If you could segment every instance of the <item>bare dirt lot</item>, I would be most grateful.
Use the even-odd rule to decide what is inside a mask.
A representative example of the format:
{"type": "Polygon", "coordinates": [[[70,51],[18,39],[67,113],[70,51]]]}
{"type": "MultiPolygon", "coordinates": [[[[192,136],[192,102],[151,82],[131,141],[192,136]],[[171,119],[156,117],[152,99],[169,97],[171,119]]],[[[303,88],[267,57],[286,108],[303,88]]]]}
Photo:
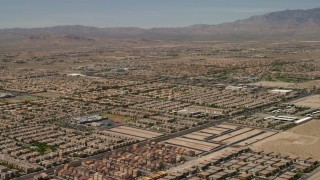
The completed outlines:
{"type": "Polygon", "coordinates": [[[292,102],[294,104],[298,106],[305,106],[313,108],[320,108],[320,95],[313,95],[315,96],[310,96],[296,100],[292,102]]]}
{"type": "Polygon", "coordinates": [[[129,127],[123,126],[119,126],[115,128],[110,129],[115,132],[122,133],[139,137],[148,138],[152,138],[162,135],[161,133],[158,133],[145,130],[129,127]]]}
{"type": "Polygon", "coordinates": [[[310,157],[320,160],[320,120],[313,120],[306,123],[291,129],[287,131],[273,136],[257,143],[253,145],[253,149],[257,149],[272,152],[282,153],[284,154],[307,158],[310,157]]]}
{"type": "Polygon", "coordinates": [[[288,88],[293,86],[295,84],[293,83],[280,82],[272,81],[257,81],[259,82],[252,83],[249,85],[260,86],[269,88],[276,87],[288,88]]]}
{"type": "Polygon", "coordinates": [[[297,134],[299,134],[309,136],[320,137],[320,120],[313,120],[311,121],[306,123],[291,129],[288,131],[297,134]]]}
{"type": "Polygon", "coordinates": [[[313,87],[318,88],[320,87],[320,80],[311,80],[313,81],[308,81],[303,83],[299,83],[298,86],[298,87],[302,89],[305,88],[315,88],[313,87]]]}
{"type": "Polygon", "coordinates": [[[204,151],[209,151],[219,146],[218,144],[212,143],[201,141],[191,139],[183,138],[177,137],[179,138],[176,138],[165,141],[171,144],[178,145],[188,148],[193,148],[204,151]]]}
{"type": "Polygon", "coordinates": [[[319,88],[320,86],[320,80],[313,80],[309,81],[300,83],[292,83],[277,81],[259,81],[254,83],[250,83],[249,85],[258,86],[269,88],[291,88],[296,89],[315,88],[319,88]]]}

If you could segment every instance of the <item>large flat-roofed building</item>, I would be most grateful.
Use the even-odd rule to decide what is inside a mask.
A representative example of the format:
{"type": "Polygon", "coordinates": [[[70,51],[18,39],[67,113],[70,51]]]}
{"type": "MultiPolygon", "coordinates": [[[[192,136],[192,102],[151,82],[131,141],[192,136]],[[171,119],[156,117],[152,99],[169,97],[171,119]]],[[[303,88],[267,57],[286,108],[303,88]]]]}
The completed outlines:
{"type": "Polygon", "coordinates": [[[290,93],[293,91],[291,90],[279,89],[276,89],[268,91],[273,94],[281,94],[285,95],[290,93]]]}
{"type": "Polygon", "coordinates": [[[101,116],[95,115],[91,116],[86,116],[73,118],[73,120],[77,122],[79,124],[84,124],[88,123],[101,121],[107,118],[101,116]]]}
{"type": "Polygon", "coordinates": [[[271,118],[275,120],[286,121],[291,121],[289,122],[294,121],[298,120],[298,118],[297,117],[285,116],[271,116],[271,118]]]}

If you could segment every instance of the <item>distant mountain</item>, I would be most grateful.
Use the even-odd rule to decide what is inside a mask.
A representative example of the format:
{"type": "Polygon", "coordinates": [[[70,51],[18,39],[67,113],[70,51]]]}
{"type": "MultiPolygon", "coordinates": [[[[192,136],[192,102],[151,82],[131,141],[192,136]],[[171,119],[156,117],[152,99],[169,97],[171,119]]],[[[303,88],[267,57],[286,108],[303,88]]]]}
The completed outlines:
{"type": "Polygon", "coordinates": [[[250,17],[250,18],[229,23],[225,23],[217,25],[205,25],[201,24],[182,28],[157,28],[148,30],[147,34],[155,36],[159,36],[159,34],[166,35],[176,35],[179,37],[202,39],[280,39],[289,39],[293,38],[304,39],[312,39],[316,38],[320,39],[319,32],[320,34],[320,7],[315,9],[303,10],[289,10],[269,13],[264,15],[250,17]]]}
{"type": "Polygon", "coordinates": [[[132,38],[155,39],[191,40],[223,40],[240,39],[238,40],[269,39],[320,39],[320,8],[314,8],[316,9],[302,10],[290,10],[274,12],[259,16],[254,16],[244,20],[240,20],[233,22],[216,25],[212,25],[198,24],[187,27],[167,28],[156,28],[146,29],[131,27],[109,28],[102,28],[82,26],[77,25],[73,26],[61,26],[42,28],[36,28],[26,29],[22,28],[8,29],[0,29],[0,41],[13,41],[23,39],[34,38],[35,41],[39,35],[47,34],[62,37],[65,39],[80,40],[91,40],[99,38],[132,38]]]}
{"type": "Polygon", "coordinates": [[[232,23],[227,23],[219,25],[212,26],[213,31],[221,33],[231,34],[248,35],[252,35],[257,38],[262,37],[272,38],[270,37],[279,38],[319,38],[320,26],[320,8],[315,9],[305,10],[289,10],[277,12],[273,12],[265,15],[259,16],[254,16],[248,19],[244,20],[237,21],[232,23]]]}

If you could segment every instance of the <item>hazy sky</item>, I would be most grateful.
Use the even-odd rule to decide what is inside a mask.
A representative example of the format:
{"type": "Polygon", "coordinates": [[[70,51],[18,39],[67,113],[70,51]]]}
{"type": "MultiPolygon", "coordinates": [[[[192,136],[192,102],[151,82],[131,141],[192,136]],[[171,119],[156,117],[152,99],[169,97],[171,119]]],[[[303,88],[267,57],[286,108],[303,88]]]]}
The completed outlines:
{"type": "Polygon", "coordinates": [[[0,0],[0,28],[27,27],[44,27],[60,25],[82,25],[102,27],[142,27],[146,28],[155,27],[169,27],[188,26],[194,24],[215,24],[232,21],[249,17],[253,15],[265,14],[269,12],[290,9],[307,9],[320,7],[320,0],[0,0]]]}

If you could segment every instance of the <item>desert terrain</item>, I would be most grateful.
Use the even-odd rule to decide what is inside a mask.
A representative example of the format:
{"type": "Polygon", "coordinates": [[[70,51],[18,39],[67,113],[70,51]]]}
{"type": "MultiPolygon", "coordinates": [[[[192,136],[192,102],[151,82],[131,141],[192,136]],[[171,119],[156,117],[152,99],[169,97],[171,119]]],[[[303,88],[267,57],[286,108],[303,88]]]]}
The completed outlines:
{"type": "Polygon", "coordinates": [[[313,120],[306,123],[296,127],[284,132],[280,133],[269,138],[254,144],[252,147],[261,150],[278,153],[285,154],[292,156],[300,156],[305,158],[309,158],[311,157],[320,160],[320,150],[319,152],[320,144],[320,120],[313,120]]]}

